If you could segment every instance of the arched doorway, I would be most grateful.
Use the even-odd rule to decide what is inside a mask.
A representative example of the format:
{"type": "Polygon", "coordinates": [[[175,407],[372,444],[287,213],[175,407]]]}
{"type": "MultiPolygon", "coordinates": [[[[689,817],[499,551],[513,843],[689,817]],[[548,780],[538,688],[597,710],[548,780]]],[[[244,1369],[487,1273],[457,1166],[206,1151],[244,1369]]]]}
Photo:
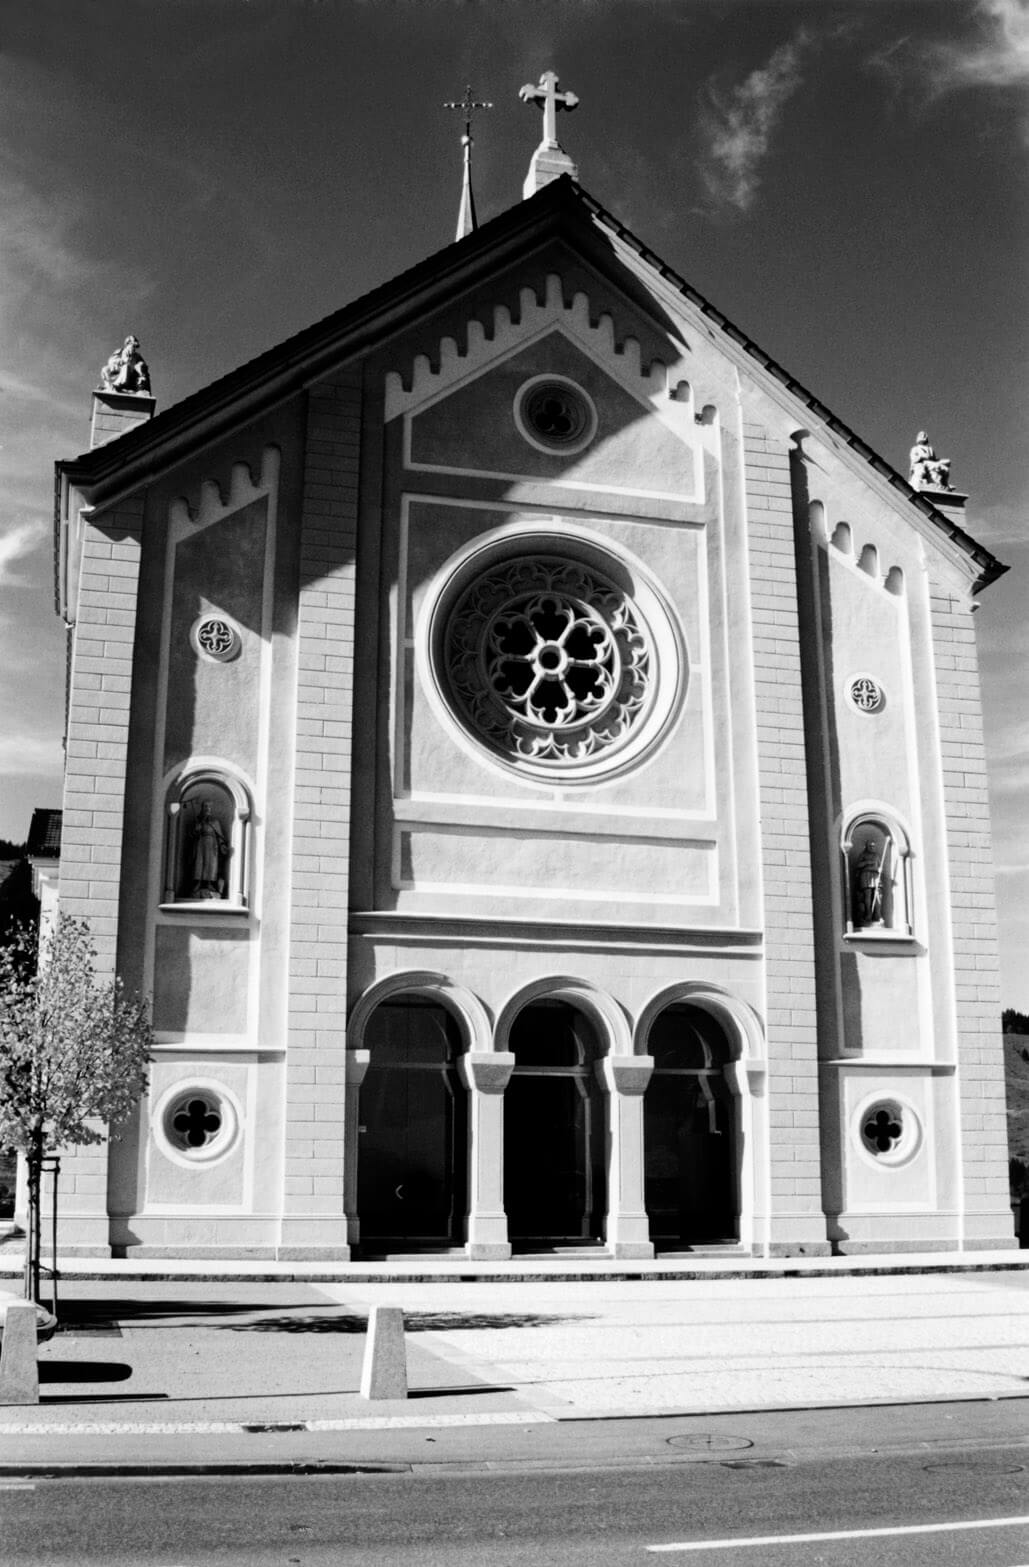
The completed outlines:
{"type": "Polygon", "coordinates": [[[588,1241],[601,1238],[606,1207],[605,1150],[605,1100],[593,1067],[600,1051],[596,1030],[587,1017],[570,1003],[548,999],[527,1005],[511,1026],[508,1047],[515,1055],[515,1066],[505,1092],[504,1139],[504,1200],[511,1243],[517,1247],[588,1241]]]}
{"type": "Polygon", "coordinates": [[[738,1237],[738,1204],[736,1170],[736,1121],[734,1103],[724,1072],[732,1052],[725,1031],[711,1015],[697,1006],[684,1004],[669,1006],[655,1019],[646,1045],[656,1064],[644,1097],[645,1196],[652,1240],[659,1248],[734,1240],[738,1237]]]}
{"type": "Polygon", "coordinates": [[[467,1098],[455,1065],[462,1046],[459,1028],[447,1009],[435,1002],[410,996],[381,1003],[370,1016],[362,1039],[371,1056],[359,1093],[357,1199],[362,1251],[460,1245],[467,1211],[467,1098]]]}

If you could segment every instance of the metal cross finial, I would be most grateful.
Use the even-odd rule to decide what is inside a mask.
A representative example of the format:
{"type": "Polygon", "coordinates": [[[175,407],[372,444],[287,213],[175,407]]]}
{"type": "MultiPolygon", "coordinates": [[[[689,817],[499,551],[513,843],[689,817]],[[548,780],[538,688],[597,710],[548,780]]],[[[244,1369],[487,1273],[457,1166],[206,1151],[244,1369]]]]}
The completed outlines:
{"type": "Polygon", "coordinates": [[[447,109],[463,111],[465,122],[465,135],[470,141],[471,137],[472,116],[476,110],[487,110],[492,109],[493,105],[491,101],[479,101],[474,99],[470,85],[467,84],[463,100],[446,102],[443,106],[447,109]]]}
{"type": "Polygon", "coordinates": [[[579,102],[577,95],[570,91],[562,93],[557,90],[559,78],[555,72],[548,70],[542,74],[538,87],[528,84],[519,89],[519,98],[524,103],[542,105],[544,118],[543,137],[544,144],[556,147],[558,143],[556,131],[556,114],[558,110],[574,110],[579,102]]]}
{"type": "Polygon", "coordinates": [[[487,110],[493,107],[492,102],[475,100],[470,85],[466,87],[463,100],[446,102],[444,108],[462,111],[465,119],[465,128],[461,141],[463,149],[463,183],[456,234],[456,238],[460,239],[475,231],[477,223],[471,176],[472,116],[476,110],[487,110]]]}

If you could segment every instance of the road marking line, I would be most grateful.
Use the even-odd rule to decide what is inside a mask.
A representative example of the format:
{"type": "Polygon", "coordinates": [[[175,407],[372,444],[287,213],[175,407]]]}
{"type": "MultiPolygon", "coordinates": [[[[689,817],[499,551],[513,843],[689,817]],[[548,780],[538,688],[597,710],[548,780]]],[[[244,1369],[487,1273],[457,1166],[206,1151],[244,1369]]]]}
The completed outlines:
{"type": "Polygon", "coordinates": [[[681,1552],[777,1545],[789,1545],[855,1539],[882,1538],[900,1536],[1029,1525],[1029,1516],[1010,1518],[980,1520],[840,1531],[682,1542],[645,1546],[646,1551],[653,1553],[681,1552]]]}

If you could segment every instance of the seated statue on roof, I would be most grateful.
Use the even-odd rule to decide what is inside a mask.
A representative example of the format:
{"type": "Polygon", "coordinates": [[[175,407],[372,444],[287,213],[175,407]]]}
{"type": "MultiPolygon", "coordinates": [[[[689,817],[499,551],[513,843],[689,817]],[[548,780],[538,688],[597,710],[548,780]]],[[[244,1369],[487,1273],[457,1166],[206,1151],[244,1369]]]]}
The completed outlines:
{"type": "Polygon", "coordinates": [[[920,431],[917,435],[915,445],[911,448],[909,481],[914,489],[950,489],[950,459],[938,459],[926,431],[920,431]]]}
{"type": "Polygon", "coordinates": [[[139,339],[130,333],[122,348],[111,355],[101,372],[99,390],[146,394],[150,394],[150,376],[148,367],[139,350],[139,339]]]}

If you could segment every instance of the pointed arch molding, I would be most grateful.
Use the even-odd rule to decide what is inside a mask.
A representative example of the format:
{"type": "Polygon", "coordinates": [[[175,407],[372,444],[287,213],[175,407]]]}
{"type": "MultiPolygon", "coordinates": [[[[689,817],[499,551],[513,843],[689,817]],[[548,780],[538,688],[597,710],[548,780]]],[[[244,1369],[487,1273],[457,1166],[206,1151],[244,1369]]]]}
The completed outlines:
{"type": "Polygon", "coordinates": [[[495,1049],[502,1052],[508,1051],[511,1028],[518,1014],[533,1002],[545,1000],[563,1001],[581,1009],[599,1026],[606,1046],[606,1054],[629,1057],[632,1053],[631,1030],[626,1016],[612,997],[591,982],[570,976],[552,976],[532,982],[516,991],[501,1008],[495,1028],[495,1049]]]}
{"type": "Polygon", "coordinates": [[[630,334],[618,338],[609,312],[593,313],[587,293],[578,289],[568,300],[561,276],[548,272],[542,302],[530,286],[520,290],[517,319],[506,305],[495,304],[488,327],[478,317],[467,320],[463,341],[445,335],[440,341],[435,363],[426,354],[415,355],[405,375],[391,370],[385,377],[385,421],[420,410],[552,330],[559,329],[631,395],[653,411],[682,441],[695,444],[693,396],[688,379],[684,348],[671,342],[668,362],[655,359],[644,365],[640,342],[630,334]]]}
{"type": "Polygon", "coordinates": [[[466,1049],[472,1052],[490,1051],[492,1047],[492,1025],[486,1009],[474,994],[435,971],[412,970],[396,972],[382,979],[368,989],[353,1006],[347,1026],[347,1050],[363,1049],[364,1035],[371,1015],[379,1005],[406,995],[430,998],[446,1008],[464,1028],[466,1049]]]}

